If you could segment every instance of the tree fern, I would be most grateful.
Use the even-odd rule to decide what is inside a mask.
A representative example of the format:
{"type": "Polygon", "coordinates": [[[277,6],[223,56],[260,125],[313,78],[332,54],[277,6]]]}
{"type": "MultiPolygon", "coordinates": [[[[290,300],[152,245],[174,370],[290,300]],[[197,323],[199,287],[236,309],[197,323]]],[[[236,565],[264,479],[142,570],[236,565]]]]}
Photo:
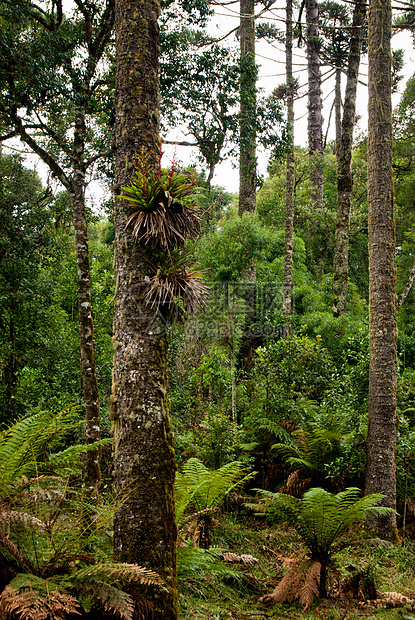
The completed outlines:
{"type": "Polygon", "coordinates": [[[389,514],[393,509],[377,505],[383,496],[379,494],[372,494],[360,498],[360,489],[351,487],[335,495],[321,488],[312,488],[304,494],[302,499],[283,494],[260,491],[265,498],[269,507],[275,510],[296,529],[306,546],[312,559],[326,564],[330,561],[335,548],[335,544],[339,538],[349,527],[354,521],[361,521],[371,516],[389,514]]]}
{"type": "Polygon", "coordinates": [[[246,467],[238,461],[231,462],[216,470],[209,470],[198,458],[191,458],[183,465],[182,472],[176,475],[175,489],[176,509],[176,514],[179,525],[187,508],[192,508],[194,512],[200,512],[220,505],[223,500],[231,491],[240,486],[253,477],[254,473],[248,473],[246,467]]]}
{"type": "MultiPolygon", "coordinates": [[[[311,416],[302,420],[302,427],[295,430],[281,441],[273,445],[272,449],[276,450],[293,470],[299,469],[318,478],[323,477],[323,469],[329,455],[340,451],[345,432],[344,421],[315,406],[310,408],[311,416]]],[[[307,401],[307,405],[309,408],[311,403],[307,401]]]]}
{"type": "MultiPolygon", "coordinates": [[[[320,595],[326,596],[326,581],[327,569],[332,565],[333,557],[339,547],[339,537],[345,533],[354,522],[361,521],[372,516],[389,514],[393,509],[378,505],[383,496],[379,494],[372,494],[360,498],[360,488],[349,488],[337,494],[332,494],[321,488],[312,488],[305,493],[301,499],[280,493],[273,493],[261,490],[261,494],[266,500],[265,511],[278,514],[280,518],[288,522],[294,527],[301,538],[307,549],[312,567],[314,563],[319,565],[317,578],[317,565],[313,568],[310,574],[306,579],[302,591],[298,590],[298,596],[304,604],[308,605],[313,596],[318,581],[320,595]]],[[[292,575],[287,574],[284,580],[277,587],[273,594],[264,598],[264,602],[279,602],[282,591],[292,592],[291,578],[295,584],[299,583],[298,571],[293,571],[292,575]]]]}

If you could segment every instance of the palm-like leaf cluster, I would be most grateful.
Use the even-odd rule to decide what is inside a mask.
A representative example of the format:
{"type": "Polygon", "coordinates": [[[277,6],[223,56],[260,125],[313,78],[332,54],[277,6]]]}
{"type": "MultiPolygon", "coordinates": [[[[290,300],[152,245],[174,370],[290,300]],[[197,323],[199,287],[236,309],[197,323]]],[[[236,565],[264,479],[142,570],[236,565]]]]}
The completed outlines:
{"type": "Polygon", "coordinates": [[[321,488],[313,488],[307,491],[301,499],[280,493],[261,491],[266,500],[266,511],[277,513],[292,525],[300,536],[308,550],[312,560],[326,564],[330,562],[340,537],[355,522],[361,522],[369,517],[377,515],[383,516],[389,514],[392,509],[387,507],[378,505],[383,496],[379,494],[372,494],[360,498],[360,489],[351,487],[335,495],[321,488]]]}
{"type": "Polygon", "coordinates": [[[157,252],[155,263],[150,263],[155,273],[150,279],[145,295],[145,301],[150,307],[165,308],[170,311],[180,303],[186,312],[194,312],[203,305],[209,291],[204,282],[202,273],[195,268],[195,260],[187,250],[182,248],[178,248],[168,252],[157,252]]]}

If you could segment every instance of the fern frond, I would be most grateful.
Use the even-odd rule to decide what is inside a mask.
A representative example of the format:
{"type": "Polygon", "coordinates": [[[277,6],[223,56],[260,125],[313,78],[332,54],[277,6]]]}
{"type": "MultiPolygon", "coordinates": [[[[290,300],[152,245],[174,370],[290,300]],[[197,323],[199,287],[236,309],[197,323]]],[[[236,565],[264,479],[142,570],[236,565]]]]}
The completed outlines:
{"type": "Polygon", "coordinates": [[[298,596],[300,604],[303,605],[304,612],[313,602],[314,598],[318,598],[322,565],[318,562],[313,562],[309,568],[306,573],[304,585],[299,592],[299,596],[298,596]]]}
{"type": "Polygon", "coordinates": [[[42,412],[34,414],[20,420],[0,433],[0,461],[2,465],[2,474],[0,482],[0,495],[5,495],[9,486],[22,476],[32,477],[37,475],[37,462],[40,456],[43,455],[45,446],[54,438],[60,437],[81,423],[73,421],[75,408],[71,407],[57,414],[50,412],[42,412]]]}
{"type": "Polygon", "coordinates": [[[42,594],[35,590],[29,589],[22,589],[20,592],[9,585],[5,588],[0,596],[0,612],[4,613],[3,617],[15,618],[19,620],[47,620],[63,618],[73,615],[83,616],[83,611],[77,599],[70,595],[54,590],[47,594],[46,599],[42,594]]]}
{"type": "Polygon", "coordinates": [[[66,478],[70,476],[78,474],[82,470],[83,464],[80,458],[83,454],[91,450],[95,450],[99,447],[112,444],[112,438],[106,438],[90,444],[79,444],[71,446],[64,450],[50,455],[47,467],[48,469],[52,469],[56,474],[66,478]]]}
{"type": "Polygon", "coordinates": [[[183,465],[182,472],[176,475],[175,489],[176,509],[177,520],[180,521],[186,509],[192,504],[198,511],[219,506],[227,494],[253,477],[254,473],[248,473],[245,466],[238,461],[231,462],[216,470],[209,470],[198,458],[191,458],[183,465]]]}
{"type": "Polygon", "coordinates": [[[286,432],[288,431],[282,427],[280,423],[274,421],[267,418],[261,418],[256,421],[260,428],[269,432],[276,436],[280,441],[284,441],[288,443],[292,441],[290,433],[286,432]]]}
{"type": "Polygon", "coordinates": [[[97,617],[99,617],[99,612],[108,612],[112,614],[120,620],[132,620],[134,613],[135,604],[133,598],[125,592],[107,583],[97,582],[84,582],[77,585],[77,592],[82,601],[84,599],[92,601],[92,609],[97,612],[97,617]]]}
{"type": "Polygon", "coordinates": [[[231,576],[235,579],[241,579],[241,573],[231,569],[221,561],[220,557],[224,554],[224,550],[217,548],[208,550],[190,546],[186,546],[177,548],[177,573],[179,579],[193,578],[196,574],[200,576],[207,575],[219,578],[224,578],[231,576]]]}
{"type": "Polygon", "coordinates": [[[302,563],[302,559],[295,563],[293,567],[289,569],[271,594],[261,598],[260,602],[267,605],[271,604],[289,602],[298,599],[301,590],[301,586],[304,576],[303,570],[301,565],[302,563]]]}
{"type": "Polygon", "coordinates": [[[164,590],[163,582],[158,574],[150,570],[134,564],[122,563],[99,563],[79,569],[71,573],[71,580],[75,583],[83,582],[100,581],[112,584],[121,584],[134,583],[146,586],[155,585],[164,590]]]}
{"type": "Polygon", "coordinates": [[[0,533],[0,547],[3,547],[17,562],[22,568],[27,570],[30,572],[35,572],[34,567],[31,562],[27,557],[24,557],[20,550],[15,543],[6,536],[0,533]]]}
{"type": "Polygon", "coordinates": [[[10,532],[10,526],[16,524],[21,524],[26,530],[31,526],[41,531],[45,531],[45,524],[38,518],[27,512],[8,510],[3,510],[0,514],[0,534],[8,536],[10,532]]]}

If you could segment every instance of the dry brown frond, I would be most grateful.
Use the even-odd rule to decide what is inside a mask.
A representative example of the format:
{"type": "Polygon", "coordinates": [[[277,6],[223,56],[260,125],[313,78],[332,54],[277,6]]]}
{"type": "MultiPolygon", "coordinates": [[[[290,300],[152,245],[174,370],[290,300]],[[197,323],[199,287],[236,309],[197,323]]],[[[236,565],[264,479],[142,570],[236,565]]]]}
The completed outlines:
{"type": "Polygon", "coordinates": [[[319,596],[319,592],[320,580],[322,565],[318,562],[314,562],[310,567],[307,572],[305,578],[305,582],[299,593],[299,600],[300,604],[304,606],[304,610],[306,610],[314,600],[314,598],[319,596]]]}
{"type": "Polygon", "coordinates": [[[83,611],[78,601],[70,595],[61,593],[56,590],[50,593],[47,599],[41,597],[39,593],[31,589],[24,590],[19,592],[10,586],[7,586],[0,596],[0,612],[1,616],[5,620],[38,620],[65,619],[73,615],[82,615],[83,611]]]}
{"type": "Polygon", "coordinates": [[[238,555],[230,552],[226,552],[218,556],[230,563],[239,563],[245,565],[252,565],[258,563],[258,559],[248,554],[238,555]]]}
{"type": "Polygon", "coordinates": [[[295,497],[301,497],[310,487],[312,480],[311,478],[306,476],[302,470],[296,470],[288,476],[287,480],[279,492],[287,495],[291,495],[295,497]]]}
{"type": "Polygon", "coordinates": [[[6,536],[0,533],[0,546],[3,546],[15,559],[21,566],[29,571],[29,572],[34,573],[36,572],[34,567],[28,559],[24,557],[16,545],[6,536]]]}
{"type": "Polygon", "coordinates": [[[26,512],[18,511],[2,511],[0,514],[0,533],[5,536],[9,536],[10,532],[10,524],[18,524],[22,525],[27,530],[30,526],[39,529],[40,531],[44,531],[45,525],[41,520],[34,516],[26,512]]]}
{"type": "Polygon", "coordinates": [[[296,563],[292,568],[287,571],[283,578],[271,594],[260,598],[259,602],[266,605],[285,602],[291,602],[299,597],[299,595],[304,577],[304,573],[302,569],[302,560],[296,563]]]}

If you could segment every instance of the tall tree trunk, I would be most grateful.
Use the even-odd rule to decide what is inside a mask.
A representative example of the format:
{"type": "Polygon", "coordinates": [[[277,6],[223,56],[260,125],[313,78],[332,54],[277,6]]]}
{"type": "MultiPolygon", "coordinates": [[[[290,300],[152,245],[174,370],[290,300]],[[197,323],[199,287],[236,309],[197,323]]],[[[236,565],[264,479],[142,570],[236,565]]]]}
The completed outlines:
{"type": "Polygon", "coordinates": [[[256,89],[257,71],[255,61],[255,33],[254,0],[240,0],[240,56],[241,67],[240,90],[240,165],[239,176],[240,180],[239,191],[239,215],[248,212],[253,212],[256,208],[256,130],[255,126],[256,118],[256,89]]]}
{"type": "MultiPolygon", "coordinates": [[[[158,592],[154,601],[154,619],[159,620],[175,620],[178,616],[176,566],[176,530],[173,492],[175,471],[175,460],[172,434],[168,414],[167,381],[167,343],[165,322],[161,313],[143,304],[143,291],[150,273],[144,245],[133,241],[125,223],[131,208],[124,201],[116,199],[115,275],[116,279],[114,331],[114,362],[111,404],[114,423],[114,456],[115,488],[123,502],[115,514],[114,531],[115,554],[118,560],[141,564],[158,572],[165,581],[168,592],[158,592]]],[[[159,0],[117,0],[116,5],[116,121],[115,129],[116,153],[115,171],[116,193],[130,181],[137,161],[136,157],[144,148],[152,168],[157,167],[159,148],[158,130],[159,124],[159,83],[158,78],[159,34],[157,20],[159,13],[159,0]]]]}
{"type": "Polygon", "coordinates": [[[335,74],[335,96],[334,100],[335,114],[335,137],[336,153],[336,157],[338,157],[340,147],[341,131],[341,109],[342,105],[341,94],[341,78],[342,72],[341,67],[336,67],[335,74]]]}
{"type": "Polygon", "coordinates": [[[295,166],[294,143],[294,86],[292,62],[293,18],[292,0],[287,0],[286,7],[286,39],[285,43],[286,53],[286,73],[287,95],[287,116],[288,126],[287,135],[289,143],[289,147],[286,157],[286,197],[285,230],[284,271],[283,300],[284,331],[283,335],[287,339],[292,333],[291,317],[292,311],[292,282],[293,260],[293,249],[295,190],[295,166]]]}
{"type": "MultiPolygon", "coordinates": [[[[397,331],[396,318],[397,314],[394,207],[392,169],[392,117],[391,94],[391,0],[370,0],[369,7],[368,40],[368,54],[369,68],[368,75],[369,93],[368,116],[368,169],[369,277],[370,347],[369,394],[369,415],[367,449],[366,493],[384,493],[383,505],[396,508],[396,449],[397,415],[396,393],[397,385],[397,331]]],[[[397,540],[396,515],[392,514],[375,520],[374,525],[380,538],[397,540]]]]}
{"type": "MultiPolygon", "coordinates": [[[[85,216],[85,179],[84,156],[86,126],[84,109],[80,108],[75,111],[75,126],[73,148],[73,172],[70,193],[75,239],[78,281],[78,305],[82,384],[85,405],[86,427],[86,443],[89,444],[99,440],[100,436],[99,397],[93,342],[93,325],[91,299],[90,276],[87,224],[85,216]]],[[[86,456],[84,479],[85,489],[89,501],[96,500],[101,477],[100,464],[100,449],[87,451],[86,456]]]]}
{"type": "Polygon", "coordinates": [[[323,204],[324,188],[323,155],[323,134],[322,129],[323,121],[322,112],[321,79],[319,48],[319,14],[317,0],[306,0],[307,46],[308,80],[308,136],[310,160],[310,180],[312,188],[312,194],[311,198],[316,208],[321,209],[323,204]]]}
{"type": "Polygon", "coordinates": [[[364,24],[366,16],[366,5],[363,1],[357,0],[354,10],[347,76],[343,115],[339,145],[337,151],[337,212],[334,265],[334,300],[333,311],[334,317],[338,317],[344,313],[346,309],[347,288],[348,280],[349,228],[351,201],[353,182],[351,163],[352,158],[353,134],[355,122],[356,99],[361,51],[363,38],[364,24]]]}
{"type": "Polygon", "coordinates": [[[410,270],[410,274],[408,280],[399,300],[399,307],[401,307],[409,293],[412,287],[415,280],[415,259],[413,265],[410,270]]]}

